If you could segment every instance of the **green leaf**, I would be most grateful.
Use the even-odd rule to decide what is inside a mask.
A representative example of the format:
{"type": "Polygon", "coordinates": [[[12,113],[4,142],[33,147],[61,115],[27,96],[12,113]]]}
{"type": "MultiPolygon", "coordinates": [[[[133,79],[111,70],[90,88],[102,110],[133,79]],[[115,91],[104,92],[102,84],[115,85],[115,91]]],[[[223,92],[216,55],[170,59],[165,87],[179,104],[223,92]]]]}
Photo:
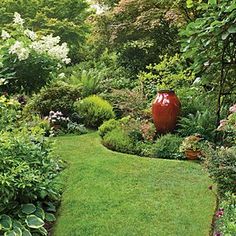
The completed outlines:
{"type": "Polygon", "coordinates": [[[25,221],[28,227],[32,228],[37,229],[43,226],[44,225],[44,221],[38,217],[34,215],[30,215],[29,217],[28,215],[25,221]]]}
{"type": "Polygon", "coordinates": [[[51,222],[55,221],[56,219],[57,218],[53,215],[55,214],[50,213],[46,213],[45,217],[46,221],[51,222]]]}
{"type": "Polygon", "coordinates": [[[17,227],[14,227],[13,231],[15,232],[17,236],[22,236],[22,232],[21,228],[17,227]]]}
{"type": "Polygon", "coordinates": [[[17,228],[22,228],[24,226],[20,223],[22,222],[16,221],[14,221],[13,224],[13,228],[19,227],[17,228]]]}
{"type": "Polygon", "coordinates": [[[2,216],[1,214],[0,221],[1,228],[4,228],[2,229],[7,230],[11,229],[12,225],[12,221],[10,217],[4,214],[2,216]]]}
{"type": "Polygon", "coordinates": [[[13,231],[7,231],[9,232],[5,232],[4,235],[5,236],[17,236],[17,234],[13,231]]]}
{"type": "Polygon", "coordinates": [[[193,6],[193,0],[187,0],[186,3],[188,8],[192,8],[193,6]]]}
{"type": "Polygon", "coordinates": [[[47,236],[48,234],[47,230],[43,227],[42,227],[38,229],[41,234],[47,236]]]}
{"type": "Polygon", "coordinates": [[[45,213],[43,209],[38,207],[37,206],[36,212],[35,210],[34,215],[42,219],[43,221],[45,218],[45,213]]]}
{"type": "Polygon", "coordinates": [[[25,229],[23,229],[22,232],[22,236],[32,236],[32,234],[30,233],[31,232],[25,229]]]}
{"type": "Polygon", "coordinates": [[[236,25],[233,25],[229,27],[228,32],[234,34],[232,33],[236,33],[236,25]]]}
{"type": "Polygon", "coordinates": [[[35,204],[25,204],[21,206],[21,208],[22,212],[28,215],[33,213],[34,211],[35,213],[36,207],[33,205],[35,204]]]}
{"type": "Polygon", "coordinates": [[[223,33],[222,36],[222,40],[224,40],[228,37],[230,33],[227,31],[223,33]]]}
{"type": "Polygon", "coordinates": [[[47,202],[48,207],[47,208],[46,210],[52,212],[56,212],[56,208],[54,204],[50,202],[47,202]]]}
{"type": "Polygon", "coordinates": [[[208,4],[212,5],[216,5],[217,4],[217,0],[208,0],[208,4]]]}

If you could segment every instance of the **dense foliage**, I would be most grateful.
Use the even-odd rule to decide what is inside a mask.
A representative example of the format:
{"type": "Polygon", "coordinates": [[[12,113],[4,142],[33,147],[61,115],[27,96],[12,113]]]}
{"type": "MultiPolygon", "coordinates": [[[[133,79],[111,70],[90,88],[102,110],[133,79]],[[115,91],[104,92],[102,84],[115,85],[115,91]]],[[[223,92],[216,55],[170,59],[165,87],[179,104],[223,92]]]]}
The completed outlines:
{"type": "Polygon", "coordinates": [[[105,100],[100,97],[93,95],[75,103],[74,107],[75,111],[81,118],[84,124],[88,127],[94,128],[98,127],[105,121],[110,119],[114,117],[114,114],[112,106],[105,100]]]}
{"type": "Polygon", "coordinates": [[[61,168],[61,163],[57,160],[53,154],[51,141],[44,137],[45,131],[44,126],[39,119],[31,117],[31,121],[23,120],[23,115],[20,103],[13,99],[9,99],[3,96],[1,98],[1,110],[2,108],[0,123],[0,184],[0,235],[29,235],[33,234],[46,235],[47,231],[44,227],[47,222],[55,221],[54,212],[55,214],[55,205],[59,201],[60,195],[60,189],[54,178],[58,175],[61,168]],[[52,210],[48,209],[50,205],[52,210]]]}
{"type": "Polygon", "coordinates": [[[58,67],[63,66],[61,65],[70,63],[70,58],[68,58],[68,54],[69,50],[66,43],[60,44],[60,36],[54,37],[51,35],[42,36],[24,27],[24,21],[19,13],[15,12],[14,19],[13,30],[10,31],[2,30],[0,51],[1,55],[0,60],[0,69],[3,68],[1,81],[3,85],[3,91],[12,92],[12,93],[19,92],[31,93],[38,90],[48,82],[52,78],[51,74],[57,71],[58,67]]]}
{"type": "Polygon", "coordinates": [[[217,113],[218,118],[217,121],[217,125],[219,122],[222,103],[222,97],[226,102],[226,97],[230,95],[235,95],[235,39],[236,29],[235,24],[236,8],[235,1],[231,0],[227,0],[225,1],[211,1],[207,4],[202,3],[199,7],[201,8],[203,12],[202,16],[198,18],[193,22],[189,23],[186,29],[182,30],[181,34],[183,41],[182,46],[182,50],[184,53],[184,57],[194,61],[193,62],[192,66],[196,74],[199,74],[201,78],[201,83],[208,90],[212,90],[217,96],[216,103],[218,104],[217,113]]]}
{"type": "Polygon", "coordinates": [[[215,235],[234,235],[236,231],[236,221],[235,223],[236,215],[236,196],[235,194],[227,193],[224,200],[220,203],[219,209],[217,211],[215,215],[216,220],[216,224],[215,235]]]}
{"type": "Polygon", "coordinates": [[[60,36],[62,40],[67,42],[69,46],[70,50],[69,56],[74,63],[82,60],[84,56],[83,50],[84,44],[86,40],[86,36],[89,31],[89,25],[85,22],[90,13],[87,2],[83,0],[62,0],[58,1],[54,0],[46,1],[48,0],[35,0],[21,1],[7,0],[3,0],[0,4],[0,22],[1,26],[5,26],[6,24],[10,24],[14,12],[19,12],[23,17],[26,21],[26,25],[30,30],[40,31],[40,34],[44,33],[51,34],[55,36],[60,36]]]}
{"type": "Polygon", "coordinates": [[[76,100],[80,99],[81,95],[81,89],[78,87],[71,85],[63,83],[54,83],[46,87],[41,89],[38,94],[34,95],[29,103],[26,108],[27,109],[32,111],[32,110],[38,113],[43,116],[48,116],[50,111],[59,111],[63,113],[64,115],[68,116],[73,114],[74,110],[74,109],[73,105],[76,100]]]}

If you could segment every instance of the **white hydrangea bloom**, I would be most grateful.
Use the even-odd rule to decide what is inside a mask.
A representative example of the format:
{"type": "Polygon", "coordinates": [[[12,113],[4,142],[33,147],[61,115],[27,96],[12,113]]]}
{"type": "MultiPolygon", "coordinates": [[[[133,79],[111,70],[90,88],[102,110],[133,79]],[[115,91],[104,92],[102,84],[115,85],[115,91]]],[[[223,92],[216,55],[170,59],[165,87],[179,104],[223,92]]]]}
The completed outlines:
{"type": "Polygon", "coordinates": [[[20,61],[25,60],[29,57],[29,53],[30,53],[28,49],[26,48],[22,48],[18,53],[17,55],[19,60],[20,61]]]}
{"type": "Polygon", "coordinates": [[[0,78],[0,86],[6,84],[7,83],[6,79],[2,78],[0,78]]]}
{"type": "Polygon", "coordinates": [[[41,40],[32,42],[31,46],[30,47],[34,50],[39,53],[46,53],[50,56],[61,61],[62,62],[66,64],[70,63],[70,58],[68,58],[69,49],[66,43],[61,43],[63,44],[59,45],[60,40],[60,36],[54,37],[53,37],[51,33],[50,35],[42,37],[42,39],[41,40]]]}
{"type": "Polygon", "coordinates": [[[7,31],[3,30],[2,31],[1,36],[3,40],[5,40],[11,37],[11,36],[7,31]]]}
{"type": "Polygon", "coordinates": [[[48,54],[53,57],[57,59],[62,61],[63,63],[68,64],[70,63],[70,58],[67,57],[69,50],[69,48],[68,48],[66,43],[61,44],[63,45],[57,45],[48,50],[48,54]]]}
{"type": "Polygon", "coordinates": [[[22,43],[18,41],[16,41],[15,44],[12,45],[9,49],[9,53],[12,54],[16,54],[17,51],[22,47],[22,43]]]}
{"type": "Polygon", "coordinates": [[[18,58],[20,61],[25,60],[29,57],[29,49],[25,48],[24,47],[22,42],[16,41],[15,44],[12,45],[9,49],[9,54],[16,54],[18,58]]]}
{"type": "Polygon", "coordinates": [[[37,39],[37,37],[36,33],[28,29],[26,29],[25,31],[24,29],[24,34],[33,41],[37,39]]]}
{"type": "Polygon", "coordinates": [[[17,24],[22,26],[24,23],[24,19],[22,19],[20,14],[16,12],[14,14],[14,19],[13,20],[14,24],[17,24]]]}

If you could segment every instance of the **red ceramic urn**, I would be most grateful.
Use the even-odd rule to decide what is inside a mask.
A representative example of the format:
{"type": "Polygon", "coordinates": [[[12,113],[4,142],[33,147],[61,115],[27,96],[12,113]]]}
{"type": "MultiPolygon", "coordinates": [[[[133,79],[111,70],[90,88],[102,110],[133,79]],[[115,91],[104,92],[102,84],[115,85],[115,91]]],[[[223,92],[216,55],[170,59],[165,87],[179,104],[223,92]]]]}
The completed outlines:
{"type": "Polygon", "coordinates": [[[171,132],[175,129],[180,112],[181,108],[181,104],[179,100],[174,91],[168,90],[163,90],[158,92],[157,96],[154,101],[152,105],[152,114],[154,123],[158,133],[163,134],[170,132],[171,132]]]}

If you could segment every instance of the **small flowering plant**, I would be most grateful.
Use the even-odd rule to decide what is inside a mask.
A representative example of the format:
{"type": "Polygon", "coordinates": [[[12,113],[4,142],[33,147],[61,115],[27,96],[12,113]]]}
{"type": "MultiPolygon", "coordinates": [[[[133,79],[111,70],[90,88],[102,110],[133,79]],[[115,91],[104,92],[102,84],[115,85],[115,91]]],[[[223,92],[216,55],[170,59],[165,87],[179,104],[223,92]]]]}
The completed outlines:
{"type": "Polygon", "coordinates": [[[5,74],[13,73],[14,77],[6,81],[3,73],[1,73],[1,79],[8,85],[5,85],[8,91],[18,92],[22,87],[27,92],[32,92],[39,89],[46,84],[52,73],[57,71],[63,64],[70,64],[70,58],[68,57],[69,49],[66,43],[60,43],[60,36],[54,37],[52,34],[44,36],[40,36],[35,32],[25,27],[25,22],[19,13],[15,12],[12,26],[2,30],[0,40],[0,71],[5,70],[5,74]]]}
{"type": "Polygon", "coordinates": [[[152,123],[147,120],[145,120],[141,122],[140,127],[143,139],[146,141],[151,142],[153,142],[156,135],[156,129],[153,123],[152,123]]]}
{"type": "Polygon", "coordinates": [[[215,214],[215,223],[214,236],[234,235],[236,235],[236,194],[226,193],[226,196],[222,202],[220,203],[220,207],[215,214]]]}
{"type": "Polygon", "coordinates": [[[45,118],[50,122],[50,123],[53,127],[58,126],[56,125],[63,127],[63,128],[67,127],[67,125],[70,120],[69,118],[64,116],[62,113],[63,112],[58,111],[54,112],[55,111],[50,111],[49,116],[45,118]]]}
{"type": "Polygon", "coordinates": [[[231,146],[236,145],[236,104],[235,104],[229,108],[229,112],[230,112],[229,116],[225,119],[220,121],[220,125],[218,126],[217,131],[221,132],[223,135],[223,144],[227,146],[231,146]]]}
{"type": "Polygon", "coordinates": [[[201,151],[202,145],[200,141],[203,139],[197,134],[196,135],[192,135],[185,138],[180,146],[180,152],[184,152],[189,150],[196,151],[201,151]]]}

